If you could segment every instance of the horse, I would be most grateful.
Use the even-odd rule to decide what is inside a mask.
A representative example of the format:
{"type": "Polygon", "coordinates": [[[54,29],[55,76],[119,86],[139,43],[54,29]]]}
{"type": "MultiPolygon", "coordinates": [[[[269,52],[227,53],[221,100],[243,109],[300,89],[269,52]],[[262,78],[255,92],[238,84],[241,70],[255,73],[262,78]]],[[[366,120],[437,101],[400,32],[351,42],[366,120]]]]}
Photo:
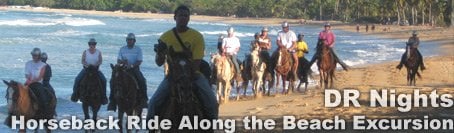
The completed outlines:
{"type": "Polygon", "coordinates": [[[264,77],[263,79],[263,77],[265,73],[267,65],[265,61],[264,63],[264,60],[260,58],[259,47],[253,47],[253,49],[251,53],[251,66],[252,84],[252,89],[255,97],[263,95],[258,92],[262,90],[260,89],[262,86],[264,77]]]}
{"type": "Polygon", "coordinates": [[[334,85],[334,79],[335,75],[334,74],[336,67],[336,61],[333,56],[331,52],[330,53],[330,48],[324,44],[324,41],[319,39],[318,43],[317,44],[317,50],[319,54],[317,62],[318,69],[320,73],[320,88],[328,88],[328,84],[331,89],[334,85]]]}
{"type": "MultiPolygon", "coordinates": [[[[55,115],[56,101],[56,96],[52,93],[46,88],[36,88],[39,89],[34,91],[27,86],[22,85],[22,84],[12,80],[10,82],[3,80],[4,83],[8,86],[7,90],[12,90],[12,93],[7,92],[7,100],[10,105],[8,109],[8,113],[9,115],[5,121],[10,127],[12,123],[12,116],[17,116],[15,117],[23,116],[25,121],[32,119],[37,120],[48,120],[53,119],[55,115]],[[45,103],[41,103],[44,99],[50,101],[46,105],[45,103]],[[38,91],[41,94],[37,94],[38,91]],[[45,99],[49,97],[51,99],[45,99]]],[[[46,132],[50,133],[51,132],[48,128],[48,123],[45,123],[46,132]]],[[[39,83],[33,83],[29,86],[40,86],[39,83]]],[[[19,132],[25,132],[25,129],[20,129],[19,132]]]]}
{"type": "Polygon", "coordinates": [[[415,76],[417,75],[420,79],[421,77],[421,76],[419,72],[418,73],[418,69],[421,64],[420,65],[421,60],[417,52],[417,50],[415,47],[411,47],[409,46],[407,51],[407,60],[405,61],[404,66],[406,67],[407,73],[407,85],[410,86],[415,86],[416,84],[416,80],[415,76]]]}
{"type": "Polygon", "coordinates": [[[300,57],[298,63],[299,61],[298,68],[298,72],[297,70],[298,77],[300,81],[297,88],[298,88],[298,91],[300,91],[300,88],[303,83],[305,84],[305,89],[303,90],[307,90],[308,82],[308,76],[310,76],[312,72],[310,69],[309,67],[309,69],[305,69],[305,66],[309,64],[309,61],[303,57],[300,57]]]}
{"type": "Polygon", "coordinates": [[[231,90],[232,86],[232,81],[235,76],[235,69],[232,63],[230,63],[226,57],[227,56],[222,56],[218,54],[212,54],[211,57],[211,61],[214,66],[215,72],[214,77],[216,77],[215,81],[216,83],[217,96],[218,96],[219,103],[228,103],[231,90]]]}
{"type": "Polygon", "coordinates": [[[198,131],[190,130],[187,131],[183,130],[179,130],[178,127],[183,117],[188,117],[192,120],[197,116],[199,120],[206,119],[206,117],[202,104],[197,95],[197,86],[192,82],[195,77],[193,70],[191,56],[184,52],[175,52],[172,47],[170,47],[166,56],[166,60],[168,64],[169,69],[167,77],[169,85],[170,92],[170,97],[168,97],[164,103],[162,109],[157,111],[157,115],[161,120],[166,119],[171,121],[172,125],[170,129],[164,132],[196,132],[198,131]]]}
{"type": "MultiPolygon", "coordinates": [[[[276,64],[274,68],[276,72],[276,87],[279,86],[279,77],[281,77],[283,87],[282,90],[282,94],[285,94],[289,92],[290,89],[291,88],[293,92],[294,85],[294,81],[293,76],[291,71],[292,69],[292,58],[290,54],[287,50],[286,48],[281,48],[277,50],[277,51],[273,53],[273,64],[276,64]],[[289,81],[289,88],[287,88],[286,89],[286,85],[285,81],[289,81]]],[[[270,93],[270,89],[268,89],[268,94],[270,93]]]]}
{"type": "Polygon", "coordinates": [[[79,92],[78,92],[81,97],[80,99],[82,103],[82,107],[84,112],[85,119],[90,119],[89,108],[90,106],[93,116],[92,118],[95,122],[97,119],[97,114],[101,106],[102,97],[102,84],[101,77],[99,77],[98,67],[94,66],[90,66],[85,69],[86,73],[82,79],[81,80],[79,87],[79,92]]]}
{"type": "Polygon", "coordinates": [[[120,132],[123,132],[123,126],[122,122],[124,113],[128,116],[137,116],[141,118],[142,111],[142,107],[148,103],[142,103],[140,95],[139,86],[138,82],[135,78],[129,71],[130,68],[127,68],[127,66],[122,64],[115,64],[117,65],[110,64],[112,71],[111,79],[110,84],[115,101],[117,101],[120,132]]]}

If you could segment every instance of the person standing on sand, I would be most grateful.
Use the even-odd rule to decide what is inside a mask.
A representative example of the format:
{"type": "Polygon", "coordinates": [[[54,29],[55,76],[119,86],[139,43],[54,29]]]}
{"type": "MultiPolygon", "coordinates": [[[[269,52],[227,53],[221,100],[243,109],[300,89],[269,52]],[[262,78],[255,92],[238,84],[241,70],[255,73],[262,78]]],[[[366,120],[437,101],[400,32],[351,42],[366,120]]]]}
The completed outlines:
{"type": "Polygon", "coordinates": [[[425,70],[426,68],[423,61],[423,57],[421,53],[420,53],[418,49],[420,41],[419,42],[419,37],[417,36],[417,32],[415,31],[413,31],[412,35],[409,39],[406,45],[406,50],[404,54],[402,55],[401,60],[397,67],[395,68],[400,69],[401,69],[406,61],[407,57],[407,51],[408,53],[410,48],[415,48],[418,55],[420,59],[421,59],[419,63],[421,64],[420,67],[421,70],[425,70]]]}
{"type": "Polygon", "coordinates": [[[371,29],[373,33],[375,30],[375,24],[372,24],[372,25],[371,29]]]}
{"type": "Polygon", "coordinates": [[[365,27],[366,32],[368,32],[369,28],[369,25],[367,23],[365,27]]]}
{"type": "Polygon", "coordinates": [[[359,32],[360,30],[360,25],[358,23],[356,26],[356,31],[359,32]]]}

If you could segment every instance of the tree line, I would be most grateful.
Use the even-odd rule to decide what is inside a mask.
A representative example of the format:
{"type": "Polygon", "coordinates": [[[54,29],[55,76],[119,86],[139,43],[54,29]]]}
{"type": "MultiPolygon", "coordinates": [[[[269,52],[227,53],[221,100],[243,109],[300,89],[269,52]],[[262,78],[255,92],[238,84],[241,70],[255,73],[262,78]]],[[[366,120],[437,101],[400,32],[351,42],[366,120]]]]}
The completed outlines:
{"type": "Polygon", "coordinates": [[[139,12],[166,13],[172,13],[175,8],[182,4],[189,6],[194,14],[202,15],[219,16],[249,17],[272,18],[287,18],[311,20],[337,20],[345,22],[366,23],[390,23],[399,24],[403,23],[413,25],[420,25],[433,24],[439,26],[452,26],[454,22],[453,0],[0,0],[0,5],[27,5],[43,7],[73,9],[108,11],[139,12]]]}

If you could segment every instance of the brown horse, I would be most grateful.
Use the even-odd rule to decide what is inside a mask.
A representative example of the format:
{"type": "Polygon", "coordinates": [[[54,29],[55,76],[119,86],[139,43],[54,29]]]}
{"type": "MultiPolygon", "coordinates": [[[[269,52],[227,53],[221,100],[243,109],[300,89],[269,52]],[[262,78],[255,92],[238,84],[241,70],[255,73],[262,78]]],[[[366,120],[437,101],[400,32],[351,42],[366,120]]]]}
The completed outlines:
{"type": "Polygon", "coordinates": [[[333,88],[334,84],[334,79],[335,75],[334,74],[336,66],[336,61],[333,56],[328,46],[324,45],[323,40],[319,40],[317,44],[317,49],[319,56],[317,63],[318,69],[320,73],[320,88],[328,88],[328,84],[329,86],[329,88],[333,88]]]}
{"type": "Polygon", "coordinates": [[[217,96],[218,96],[219,103],[227,103],[229,100],[229,98],[232,86],[231,83],[235,75],[234,68],[233,64],[229,62],[227,58],[218,54],[212,54],[211,57],[211,62],[212,62],[215,73],[213,77],[216,77],[215,81],[216,83],[217,96]]]}
{"type": "MultiPolygon", "coordinates": [[[[110,64],[112,69],[112,72],[110,84],[112,89],[114,98],[117,102],[118,110],[118,116],[119,122],[120,132],[123,132],[123,126],[122,122],[124,113],[128,116],[137,116],[141,118],[142,111],[142,107],[147,103],[142,103],[141,96],[139,92],[139,86],[137,81],[130,71],[125,65],[117,64],[116,65],[110,64]]],[[[129,129],[128,132],[130,132],[129,129]]]]}
{"type": "Polygon", "coordinates": [[[81,80],[79,87],[79,92],[78,92],[81,97],[82,107],[84,112],[85,118],[86,119],[90,119],[89,108],[90,106],[91,108],[92,113],[93,117],[92,118],[95,122],[97,119],[97,114],[100,108],[102,99],[102,82],[100,77],[99,76],[98,72],[98,68],[94,66],[89,66],[89,67],[85,69],[86,73],[84,77],[81,80]]]}
{"type": "MultiPolygon", "coordinates": [[[[281,48],[277,50],[279,51],[274,52],[273,59],[275,65],[276,77],[276,87],[279,86],[279,77],[281,77],[282,85],[283,86],[282,90],[282,94],[284,94],[288,93],[291,88],[293,92],[294,86],[294,79],[292,78],[293,76],[291,72],[292,68],[292,58],[290,54],[287,50],[286,48],[281,48]],[[287,89],[285,81],[289,81],[289,84],[287,89]]],[[[268,89],[268,94],[270,93],[270,89],[268,89]]]]}
{"type": "Polygon", "coordinates": [[[417,75],[420,79],[421,77],[421,76],[418,71],[418,69],[421,64],[420,65],[421,60],[417,52],[417,49],[413,47],[409,47],[407,51],[407,59],[404,64],[407,70],[407,85],[411,86],[415,86],[416,84],[416,80],[415,76],[417,75]]]}
{"type": "Polygon", "coordinates": [[[298,63],[299,63],[298,68],[298,77],[300,81],[297,88],[299,92],[300,90],[300,88],[303,82],[305,85],[304,91],[305,90],[307,90],[308,82],[309,84],[308,79],[308,78],[311,74],[312,72],[309,67],[309,69],[304,69],[309,63],[309,61],[303,57],[300,57],[298,63]]]}
{"type": "Polygon", "coordinates": [[[184,52],[175,52],[171,46],[166,57],[167,62],[169,67],[169,72],[166,78],[168,79],[169,88],[165,88],[170,90],[170,97],[167,98],[163,105],[162,109],[157,110],[157,116],[159,116],[159,119],[167,119],[171,121],[172,125],[170,129],[162,132],[199,132],[195,130],[190,130],[186,131],[177,129],[184,115],[185,116],[192,120],[196,117],[200,120],[206,118],[201,101],[199,99],[196,93],[197,89],[198,89],[193,82],[195,77],[193,70],[191,56],[184,52]]]}
{"type": "MultiPolygon", "coordinates": [[[[23,116],[25,121],[32,119],[39,120],[46,120],[53,119],[55,115],[56,99],[55,95],[49,91],[45,88],[37,88],[41,94],[37,95],[27,86],[25,86],[15,81],[8,82],[4,80],[2,81],[8,86],[7,90],[12,90],[12,93],[7,93],[7,101],[9,97],[12,100],[8,109],[9,116],[6,121],[10,127],[12,116],[16,116],[17,120],[21,116],[23,116]],[[43,99],[46,99],[50,102],[46,104],[39,102],[43,99]],[[42,94],[46,92],[48,94],[42,94]],[[46,95],[50,97],[46,97],[46,95]]],[[[50,132],[46,123],[46,132],[50,132]]],[[[21,129],[19,132],[24,132],[26,131],[21,129]]],[[[33,84],[39,84],[38,82],[33,84]]]]}

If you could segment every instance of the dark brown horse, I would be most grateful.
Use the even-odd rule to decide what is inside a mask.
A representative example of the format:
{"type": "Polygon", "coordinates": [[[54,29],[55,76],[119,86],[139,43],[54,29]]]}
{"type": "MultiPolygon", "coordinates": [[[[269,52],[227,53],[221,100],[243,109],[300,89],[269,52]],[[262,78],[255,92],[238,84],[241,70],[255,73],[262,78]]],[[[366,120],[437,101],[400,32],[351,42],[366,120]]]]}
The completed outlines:
{"type": "Polygon", "coordinates": [[[325,45],[324,46],[323,40],[319,40],[317,44],[317,49],[319,56],[318,55],[319,58],[317,62],[318,69],[320,73],[320,88],[328,88],[328,84],[330,89],[331,88],[334,86],[334,79],[335,75],[334,74],[336,66],[336,61],[331,52],[329,47],[325,45]]]}
{"type": "MultiPolygon", "coordinates": [[[[282,94],[284,94],[288,93],[291,88],[292,92],[295,87],[294,86],[294,81],[293,76],[291,71],[292,69],[292,58],[290,54],[287,50],[286,48],[280,48],[279,50],[275,52],[272,58],[275,65],[276,77],[276,87],[279,86],[279,77],[281,77],[282,84],[283,86],[282,90],[282,94]],[[285,81],[289,81],[289,84],[287,89],[285,81]]],[[[268,89],[268,94],[270,93],[270,89],[268,89]]]]}
{"type": "Polygon", "coordinates": [[[169,88],[165,88],[170,90],[170,97],[168,97],[161,108],[157,110],[157,114],[161,120],[166,119],[171,120],[172,124],[171,129],[167,130],[164,130],[164,132],[199,132],[196,130],[179,130],[178,127],[183,117],[183,116],[187,116],[191,121],[196,117],[200,120],[206,118],[204,114],[203,108],[201,102],[196,94],[197,88],[193,82],[195,77],[192,66],[192,62],[190,53],[186,52],[175,52],[172,47],[170,47],[166,56],[166,60],[168,64],[169,68],[169,72],[166,78],[168,78],[169,88]]]}
{"type": "MultiPolygon", "coordinates": [[[[111,80],[110,83],[112,90],[114,94],[114,98],[117,102],[118,110],[118,116],[119,122],[120,132],[123,132],[123,126],[122,122],[124,113],[128,116],[137,116],[141,118],[142,111],[142,107],[147,103],[145,103],[140,102],[142,101],[141,94],[139,94],[139,86],[137,81],[134,77],[129,70],[131,68],[127,68],[125,65],[117,64],[115,65],[111,64],[112,72],[111,80]]],[[[128,132],[130,132],[129,129],[128,132]]]]}
{"type": "Polygon", "coordinates": [[[411,86],[415,86],[416,84],[416,80],[415,76],[417,75],[420,79],[421,77],[421,76],[418,71],[418,69],[421,64],[420,65],[421,60],[417,52],[417,49],[413,47],[409,47],[409,49],[407,53],[407,59],[404,64],[407,70],[407,85],[411,86]]]}
{"type": "Polygon", "coordinates": [[[303,57],[300,57],[298,63],[299,63],[298,68],[298,72],[297,70],[298,77],[300,81],[300,82],[297,88],[299,92],[300,90],[300,88],[303,82],[305,85],[305,89],[303,90],[307,90],[308,82],[308,76],[310,76],[312,71],[311,72],[310,68],[308,69],[304,69],[308,64],[309,66],[309,61],[303,57]]]}
{"type": "MultiPolygon", "coordinates": [[[[16,116],[17,119],[19,119],[19,116],[23,116],[25,121],[32,119],[39,120],[46,120],[53,119],[55,115],[56,102],[56,98],[54,94],[49,91],[45,88],[37,88],[36,87],[37,91],[33,91],[27,86],[25,86],[15,81],[8,82],[4,80],[2,81],[8,86],[7,90],[12,90],[12,93],[7,93],[7,100],[11,100],[10,105],[8,109],[9,116],[6,120],[7,124],[11,124],[12,116],[16,116]],[[49,101],[49,103],[41,103],[42,100],[49,101]],[[38,92],[41,94],[34,94],[38,92]]],[[[50,131],[47,124],[45,124],[46,130],[49,133],[50,131]]],[[[25,130],[19,130],[19,132],[25,132],[25,130]]],[[[32,83],[35,84],[41,84],[39,83],[32,83]]]]}
{"type": "Polygon", "coordinates": [[[85,118],[86,119],[90,119],[89,108],[91,108],[92,113],[93,117],[92,118],[95,122],[97,119],[97,114],[100,108],[103,95],[102,92],[102,83],[101,78],[98,73],[98,68],[94,66],[90,66],[84,70],[87,72],[81,80],[79,87],[79,92],[78,92],[81,97],[80,99],[82,103],[82,107],[84,112],[85,118]]]}

